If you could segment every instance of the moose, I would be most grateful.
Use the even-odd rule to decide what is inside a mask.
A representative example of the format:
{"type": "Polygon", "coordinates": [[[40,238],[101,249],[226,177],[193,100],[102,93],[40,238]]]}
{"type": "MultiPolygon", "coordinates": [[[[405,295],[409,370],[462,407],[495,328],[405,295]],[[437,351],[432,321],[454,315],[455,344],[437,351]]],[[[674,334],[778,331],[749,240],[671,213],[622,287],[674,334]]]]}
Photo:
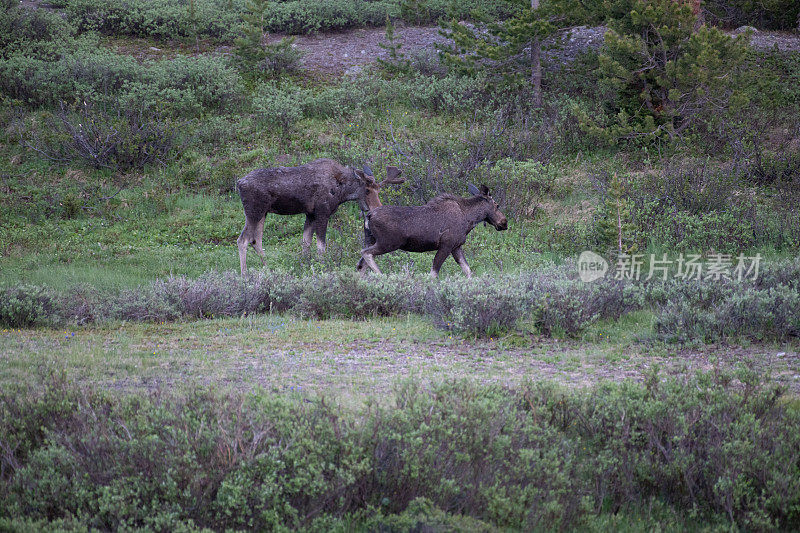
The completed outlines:
{"type": "Polygon", "coordinates": [[[361,169],[344,166],[333,160],[322,158],[300,166],[256,169],[239,179],[236,184],[244,209],[246,220],[245,225],[237,241],[242,276],[246,271],[247,246],[251,244],[265,265],[266,256],[262,246],[265,217],[267,213],[286,215],[306,214],[302,242],[304,250],[310,247],[312,234],[316,234],[318,254],[323,254],[326,249],[326,232],[329,219],[343,202],[357,201],[362,211],[366,212],[381,205],[378,194],[383,185],[403,183],[404,179],[399,177],[400,171],[394,167],[387,168],[387,179],[378,184],[368,166],[361,169]]]}
{"type": "Polygon", "coordinates": [[[435,278],[448,255],[452,255],[467,277],[471,277],[471,270],[466,261],[462,247],[470,231],[481,222],[487,222],[500,231],[507,229],[507,219],[489,193],[488,186],[482,185],[480,189],[469,183],[468,190],[472,197],[464,198],[450,194],[441,194],[422,206],[383,206],[370,210],[366,215],[366,228],[375,242],[364,249],[358,265],[358,270],[363,270],[366,263],[374,272],[381,273],[373,257],[400,249],[411,252],[436,251],[430,275],[435,278]]]}

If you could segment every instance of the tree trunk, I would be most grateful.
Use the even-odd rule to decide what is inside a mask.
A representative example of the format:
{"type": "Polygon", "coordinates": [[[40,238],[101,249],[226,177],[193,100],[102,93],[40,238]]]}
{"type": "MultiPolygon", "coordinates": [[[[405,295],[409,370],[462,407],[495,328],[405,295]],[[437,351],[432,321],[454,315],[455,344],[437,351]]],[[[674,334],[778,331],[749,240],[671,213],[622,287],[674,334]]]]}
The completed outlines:
{"type": "MultiPolygon", "coordinates": [[[[542,96],[542,89],[541,84],[542,80],[541,59],[541,44],[538,39],[534,39],[531,43],[530,51],[531,63],[531,81],[533,92],[533,104],[537,107],[541,107],[543,103],[542,96]]],[[[531,10],[538,9],[540,0],[531,0],[531,10]]]]}

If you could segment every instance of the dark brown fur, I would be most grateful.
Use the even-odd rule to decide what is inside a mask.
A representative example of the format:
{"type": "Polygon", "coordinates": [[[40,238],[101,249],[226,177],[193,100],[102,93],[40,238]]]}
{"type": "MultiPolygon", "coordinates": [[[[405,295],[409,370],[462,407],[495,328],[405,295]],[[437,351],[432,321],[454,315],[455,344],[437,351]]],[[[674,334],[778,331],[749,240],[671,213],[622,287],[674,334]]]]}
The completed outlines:
{"type": "Polygon", "coordinates": [[[237,241],[239,253],[241,273],[245,274],[247,246],[252,245],[265,264],[265,254],[262,247],[263,230],[266,213],[289,215],[305,214],[306,218],[303,233],[303,247],[309,248],[312,234],[316,234],[318,253],[324,253],[326,246],[326,232],[329,219],[343,202],[357,201],[364,212],[379,205],[378,192],[384,183],[401,183],[398,170],[392,167],[387,171],[389,178],[379,185],[372,175],[359,170],[344,166],[331,159],[318,159],[297,167],[281,167],[255,170],[238,180],[236,186],[242,202],[246,218],[246,223],[237,241]]]}
{"type": "Polygon", "coordinates": [[[472,275],[464,256],[462,248],[468,234],[479,222],[489,222],[499,231],[507,229],[507,218],[500,212],[496,203],[491,197],[487,187],[483,186],[479,194],[466,198],[445,194],[436,197],[423,206],[384,206],[371,210],[367,216],[367,225],[376,242],[362,251],[362,259],[359,263],[359,270],[366,264],[375,272],[380,273],[373,257],[400,249],[411,252],[437,251],[433,261],[431,276],[436,277],[445,259],[451,254],[468,278],[472,275]]]}

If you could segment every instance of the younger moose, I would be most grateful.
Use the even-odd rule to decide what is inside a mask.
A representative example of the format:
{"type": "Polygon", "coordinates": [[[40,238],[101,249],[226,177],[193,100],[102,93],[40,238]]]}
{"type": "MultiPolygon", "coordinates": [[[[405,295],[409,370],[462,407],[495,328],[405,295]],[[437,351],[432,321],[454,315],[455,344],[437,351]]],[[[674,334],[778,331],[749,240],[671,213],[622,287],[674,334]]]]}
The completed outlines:
{"type": "Polygon", "coordinates": [[[344,166],[331,159],[319,159],[297,167],[283,167],[255,170],[238,180],[236,186],[244,208],[246,223],[237,241],[242,275],[246,272],[246,249],[251,243],[265,264],[265,253],[262,247],[262,239],[266,213],[285,215],[305,214],[306,218],[302,238],[303,248],[310,247],[312,234],[316,233],[318,253],[323,254],[326,248],[326,232],[329,219],[341,204],[348,201],[357,201],[363,212],[380,205],[378,194],[381,187],[388,183],[403,183],[398,170],[391,166],[387,171],[388,179],[378,184],[367,166],[362,170],[344,166]]]}
{"type": "Polygon", "coordinates": [[[381,273],[373,257],[400,249],[412,252],[436,251],[430,275],[436,278],[445,259],[451,254],[467,277],[471,277],[471,271],[466,261],[462,247],[469,232],[480,222],[487,222],[500,231],[507,229],[507,219],[500,211],[497,204],[489,194],[489,189],[484,184],[480,189],[470,184],[468,190],[474,196],[463,198],[449,194],[438,195],[423,206],[384,206],[371,210],[366,217],[366,222],[375,242],[363,250],[359,268],[366,264],[376,273],[381,273]]]}

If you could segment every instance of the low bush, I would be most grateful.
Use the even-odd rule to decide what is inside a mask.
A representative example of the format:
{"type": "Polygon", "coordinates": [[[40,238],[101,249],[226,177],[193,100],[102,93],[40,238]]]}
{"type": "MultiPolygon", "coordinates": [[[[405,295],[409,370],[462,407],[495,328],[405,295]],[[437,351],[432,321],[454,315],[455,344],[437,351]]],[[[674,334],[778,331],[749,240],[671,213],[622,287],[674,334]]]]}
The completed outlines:
{"type": "Polygon", "coordinates": [[[63,49],[75,36],[76,29],[59,15],[48,10],[40,9],[29,9],[22,6],[17,2],[12,2],[9,6],[0,6],[0,58],[6,58],[15,53],[23,52],[29,57],[40,59],[52,58],[58,55],[63,49]]]}
{"type": "Polygon", "coordinates": [[[267,15],[266,26],[270,31],[297,34],[313,33],[325,31],[333,31],[362,26],[379,26],[384,24],[388,17],[395,18],[399,13],[399,7],[396,2],[380,0],[376,1],[369,1],[359,0],[355,1],[333,0],[312,1],[308,0],[290,0],[285,2],[273,3],[267,15]]]}
{"type": "Polygon", "coordinates": [[[85,38],[75,51],[66,51],[55,58],[42,59],[30,56],[27,52],[20,52],[0,59],[0,91],[7,98],[30,107],[55,107],[62,102],[67,105],[98,104],[115,107],[142,109],[163,115],[178,116],[198,116],[212,112],[223,113],[236,108],[243,102],[244,89],[240,76],[224,58],[202,55],[193,57],[181,56],[168,60],[137,62],[132,56],[116,53],[100,48],[96,39],[85,38]]]}
{"type": "Polygon", "coordinates": [[[424,288],[410,277],[394,275],[375,279],[368,279],[355,272],[341,272],[317,276],[306,285],[292,311],[302,316],[320,319],[335,318],[349,318],[359,320],[382,316],[391,316],[420,311],[424,288]]]}
{"type": "Polygon", "coordinates": [[[225,113],[239,108],[244,101],[244,87],[240,76],[224,57],[200,55],[198,56],[179,56],[172,59],[144,63],[142,75],[125,86],[118,96],[118,100],[124,105],[133,105],[173,116],[201,116],[216,113],[225,113]]]}
{"type": "Polygon", "coordinates": [[[711,250],[735,254],[761,246],[770,245],[777,249],[794,249],[799,234],[792,226],[798,215],[790,208],[797,193],[786,190],[773,196],[773,201],[765,202],[752,189],[751,171],[745,169],[744,174],[730,169],[713,168],[704,162],[683,161],[675,163],[669,161],[661,172],[648,173],[635,180],[630,179],[625,182],[623,201],[628,207],[628,218],[622,222],[630,224],[629,238],[642,247],[652,244],[669,249],[695,253],[711,250]]]}
{"type": "Polygon", "coordinates": [[[525,292],[532,301],[534,323],[542,334],[549,336],[575,336],[587,327],[599,320],[606,319],[616,319],[628,312],[641,308],[643,304],[642,296],[630,284],[607,277],[589,284],[575,281],[559,280],[548,275],[534,274],[524,279],[525,292]]]}
{"type": "Polygon", "coordinates": [[[13,328],[22,327],[28,327],[47,323],[52,321],[55,308],[53,293],[45,288],[29,285],[19,285],[14,287],[0,288],[0,324],[13,328]]]}
{"type": "Polygon", "coordinates": [[[164,295],[164,299],[184,316],[202,318],[236,316],[261,312],[282,312],[291,308],[299,295],[300,291],[296,281],[290,277],[278,274],[241,276],[232,272],[217,273],[211,272],[194,280],[183,277],[172,277],[155,283],[155,291],[164,295]]]}
{"type": "Polygon", "coordinates": [[[84,324],[111,320],[164,321],[182,318],[207,318],[273,312],[318,319],[347,318],[355,320],[412,313],[428,317],[436,327],[471,337],[496,337],[512,332],[520,321],[533,327],[541,336],[576,337],[599,320],[615,320],[632,311],[651,308],[657,315],[654,332],[657,338],[670,342],[704,341],[710,342],[739,337],[778,342],[800,334],[800,293],[797,261],[766,262],[756,280],[677,279],[640,281],[616,280],[611,275],[588,284],[573,278],[574,265],[548,266],[534,272],[466,279],[459,276],[433,281],[408,274],[365,277],[350,270],[300,276],[284,273],[249,273],[245,278],[233,272],[210,272],[197,278],[171,277],[130,290],[101,292],[81,285],[61,292],[34,286],[8,287],[2,322],[19,327],[43,324],[84,324]]]}
{"type": "Polygon", "coordinates": [[[760,341],[784,341],[791,337],[800,337],[800,295],[797,290],[783,285],[779,285],[766,289],[747,289],[735,292],[727,297],[709,305],[705,308],[698,306],[687,299],[667,306],[656,319],[655,332],[658,337],[671,342],[686,342],[692,340],[698,340],[709,343],[729,339],[747,338],[760,341]]]}
{"type": "Polygon", "coordinates": [[[487,337],[504,335],[514,328],[518,321],[528,314],[529,297],[521,286],[516,286],[509,279],[503,278],[497,279],[483,278],[472,280],[445,280],[429,287],[425,295],[425,312],[437,327],[463,334],[474,336],[487,337]]]}
{"type": "Polygon", "coordinates": [[[174,150],[179,144],[177,131],[172,123],[139,108],[134,108],[123,111],[83,104],[73,111],[63,107],[55,116],[46,115],[41,124],[31,121],[19,125],[19,133],[23,146],[59,164],[67,165],[79,162],[95,168],[105,168],[123,171],[144,168],[151,165],[164,164],[174,157],[174,150]]]}
{"type": "Polygon", "coordinates": [[[253,103],[256,123],[261,127],[267,129],[280,129],[283,135],[287,136],[295,124],[303,118],[308,97],[304,90],[292,91],[283,90],[274,85],[261,85],[257,90],[253,103]]]}
{"type": "Polygon", "coordinates": [[[61,53],[53,58],[41,58],[30,56],[27,52],[22,51],[0,60],[0,89],[5,97],[31,107],[53,107],[62,102],[72,106],[85,102],[113,102],[127,84],[140,79],[145,75],[145,70],[132,57],[121,55],[102,49],[91,49],[93,42],[88,42],[73,52],[61,53]]]}
{"type": "Polygon", "coordinates": [[[523,530],[582,529],[646,509],[662,509],[650,523],[661,528],[696,529],[716,523],[745,529],[788,530],[800,527],[800,471],[798,466],[800,413],[781,400],[783,390],[767,385],[759,374],[745,369],[678,377],[648,376],[646,383],[605,384],[586,391],[562,390],[548,384],[527,385],[515,390],[460,382],[433,384],[427,390],[412,382],[400,384],[391,396],[361,409],[341,410],[336,404],[306,396],[259,393],[230,397],[191,387],[184,393],[147,392],[123,395],[78,388],[58,374],[46,377],[43,386],[24,391],[14,388],[0,392],[0,523],[11,527],[142,528],[166,530],[303,528],[322,529],[359,529],[421,527],[426,524],[443,531],[490,528],[523,530]]]}
{"type": "Polygon", "coordinates": [[[170,0],[136,0],[128,2],[120,0],[71,0],[65,9],[69,20],[82,31],[95,31],[110,35],[127,35],[168,40],[195,37],[206,37],[224,41],[232,41],[237,35],[245,2],[241,0],[193,0],[189,2],[174,2],[170,0]]]}

